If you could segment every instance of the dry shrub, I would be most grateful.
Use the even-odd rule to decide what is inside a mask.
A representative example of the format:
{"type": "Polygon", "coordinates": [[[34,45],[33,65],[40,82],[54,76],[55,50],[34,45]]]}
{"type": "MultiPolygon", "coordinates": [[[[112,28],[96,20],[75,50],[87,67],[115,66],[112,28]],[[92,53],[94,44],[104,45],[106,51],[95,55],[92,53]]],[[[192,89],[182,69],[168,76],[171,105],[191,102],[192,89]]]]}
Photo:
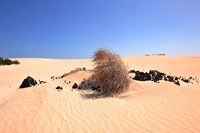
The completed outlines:
{"type": "Polygon", "coordinates": [[[110,59],[113,55],[112,52],[106,49],[100,49],[95,52],[93,57],[93,61],[95,64],[100,61],[104,61],[109,60],[109,57],[110,59]]]}
{"type": "Polygon", "coordinates": [[[93,60],[95,66],[94,71],[93,78],[93,82],[101,88],[101,93],[108,96],[109,95],[113,96],[114,95],[118,95],[121,93],[126,92],[129,87],[130,81],[128,74],[128,71],[126,66],[122,60],[120,56],[106,49],[100,49],[95,52],[93,60]]]}
{"type": "Polygon", "coordinates": [[[8,58],[4,58],[0,57],[0,65],[9,65],[16,64],[17,65],[21,63],[17,60],[12,60],[8,58]]]}

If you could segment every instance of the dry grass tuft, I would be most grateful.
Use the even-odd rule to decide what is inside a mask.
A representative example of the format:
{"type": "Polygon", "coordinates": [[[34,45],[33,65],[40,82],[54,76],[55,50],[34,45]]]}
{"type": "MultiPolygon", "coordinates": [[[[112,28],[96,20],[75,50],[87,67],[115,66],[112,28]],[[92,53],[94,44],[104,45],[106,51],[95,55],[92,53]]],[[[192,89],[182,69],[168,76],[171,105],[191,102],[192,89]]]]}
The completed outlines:
{"type": "Polygon", "coordinates": [[[101,94],[104,95],[108,96],[119,95],[119,94],[127,91],[129,87],[130,83],[130,79],[128,75],[128,71],[127,68],[122,59],[120,56],[106,49],[100,49],[96,51],[93,58],[94,65],[95,65],[93,77],[92,76],[93,81],[96,85],[100,86],[101,90],[101,94]]]}
{"type": "Polygon", "coordinates": [[[63,78],[69,75],[76,73],[80,71],[86,71],[86,68],[84,67],[82,68],[77,68],[73,70],[68,73],[66,73],[59,77],[57,78],[63,78]]]}
{"type": "Polygon", "coordinates": [[[113,56],[112,52],[106,49],[101,49],[97,50],[94,54],[93,59],[93,63],[98,63],[96,62],[102,61],[109,60],[110,57],[111,59],[112,54],[113,56]]]}

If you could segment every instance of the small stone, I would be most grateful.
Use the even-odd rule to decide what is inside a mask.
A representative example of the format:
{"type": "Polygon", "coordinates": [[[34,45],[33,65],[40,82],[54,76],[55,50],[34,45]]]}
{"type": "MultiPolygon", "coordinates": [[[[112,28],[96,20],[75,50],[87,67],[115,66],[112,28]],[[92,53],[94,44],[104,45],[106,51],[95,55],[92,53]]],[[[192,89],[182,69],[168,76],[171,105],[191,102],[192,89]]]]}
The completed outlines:
{"type": "Polygon", "coordinates": [[[63,90],[63,87],[59,86],[56,87],[56,88],[58,91],[63,90]]]}
{"type": "Polygon", "coordinates": [[[176,81],[175,84],[180,86],[180,82],[178,81],[176,81]]]}
{"type": "Polygon", "coordinates": [[[189,80],[185,78],[180,79],[184,82],[189,83],[189,80]]]}
{"type": "Polygon", "coordinates": [[[55,76],[51,76],[51,79],[55,79],[55,76]]]}
{"type": "Polygon", "coordinates": [[[48,82],[39,80],[39,84],[44,84],[48,82]]]}
{"type": "Polygon", "coordinates": [[[97,87],[96,86],[92,86],[91,88],[93,91],[97,89],[97,87]]]}
{"type": "Polygon", "coordinates": [[[173,82],[173,76],[168,76],[167,75],[168,81],[173,82]]]}
{"type": "Polygon", "coordinates": [[[94,91],[100,91],[101,90],[99,86],[94,85],[90,87],[92,88],[91,89],[94,91]]]}
{"type": "Polygon", "coordinates": [[[83,88],[79,86],[78,89],[82,89],[83,88]]]}
{"type": "Polygon", "coordinates": [[[78,84],[76,83],[74,83],[72,87],[73,89],[77,89],[78,88],[78,84]]]}

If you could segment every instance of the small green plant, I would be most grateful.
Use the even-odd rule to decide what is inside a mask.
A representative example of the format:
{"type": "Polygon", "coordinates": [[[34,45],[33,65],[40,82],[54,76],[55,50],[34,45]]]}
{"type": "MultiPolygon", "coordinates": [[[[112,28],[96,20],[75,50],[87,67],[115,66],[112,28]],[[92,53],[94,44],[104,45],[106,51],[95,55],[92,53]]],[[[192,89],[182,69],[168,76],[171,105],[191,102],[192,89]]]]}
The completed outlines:
{"type": "Polygon", "coordinates": [[[21,63],[17,60],[12,60],[8,58],[4,58],[0,57],[0,65],[7,65],[16,64],[17,65],[21,63]]]}

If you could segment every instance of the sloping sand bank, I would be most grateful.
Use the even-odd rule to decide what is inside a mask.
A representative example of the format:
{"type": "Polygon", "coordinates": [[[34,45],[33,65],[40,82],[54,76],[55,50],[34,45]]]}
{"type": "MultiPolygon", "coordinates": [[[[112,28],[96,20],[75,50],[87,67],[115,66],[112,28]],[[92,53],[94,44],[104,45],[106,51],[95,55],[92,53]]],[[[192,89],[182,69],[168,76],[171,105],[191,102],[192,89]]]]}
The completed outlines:
{"type": "MultiPolygon", "coordinates": [[[[108,97],[109,98],[90,99],[84,98],[80,95],[88,91],[72,91],[71,88],[74,82],[79,83],[85,78],[90,76],[92,72],[83,71],[70,75],[64,78],[52,81],[50,76],[59,76],[76,68],[81,67],[86,67],[86,69],[92,69],[93,67],[90,60],[70,60],[48,59],[28,59],[18,59],[22,65],[0,66],[0,133],[29,133],[33,132],[42,133],[59,132],[57,133],[76,132],[149,132],[160,132],[165,133],[172,132],[181,133],[186,132],[195,133],[200,132],[200,83],[188,84],[181,82],[181,86],[178,86],[172,83],[161,81],[161,83],[132,81],[129,91],[125,94],[120,95],[118,98],[108,97]],[[26,76],[31,76],[38,80],[44,80],[48,83],[37,86],[24,89],[18,89],[21,83],[26,76]],[[64,87],[64,91],[58,91],[54,88],[59,85],[64,87]],[[69,84],[64,83],[65,80],[72,82],[69,84]]],[[[142,57],[125,57],[124,60],[130,69],[145,71],[152,69],[155,69],[166,73],[170,73],[173,75],[189,77],[192,76],[200,79],[200,57],[190,57],[192,56],[185,57],[151,56],[146,56],[142,57]]]]}

